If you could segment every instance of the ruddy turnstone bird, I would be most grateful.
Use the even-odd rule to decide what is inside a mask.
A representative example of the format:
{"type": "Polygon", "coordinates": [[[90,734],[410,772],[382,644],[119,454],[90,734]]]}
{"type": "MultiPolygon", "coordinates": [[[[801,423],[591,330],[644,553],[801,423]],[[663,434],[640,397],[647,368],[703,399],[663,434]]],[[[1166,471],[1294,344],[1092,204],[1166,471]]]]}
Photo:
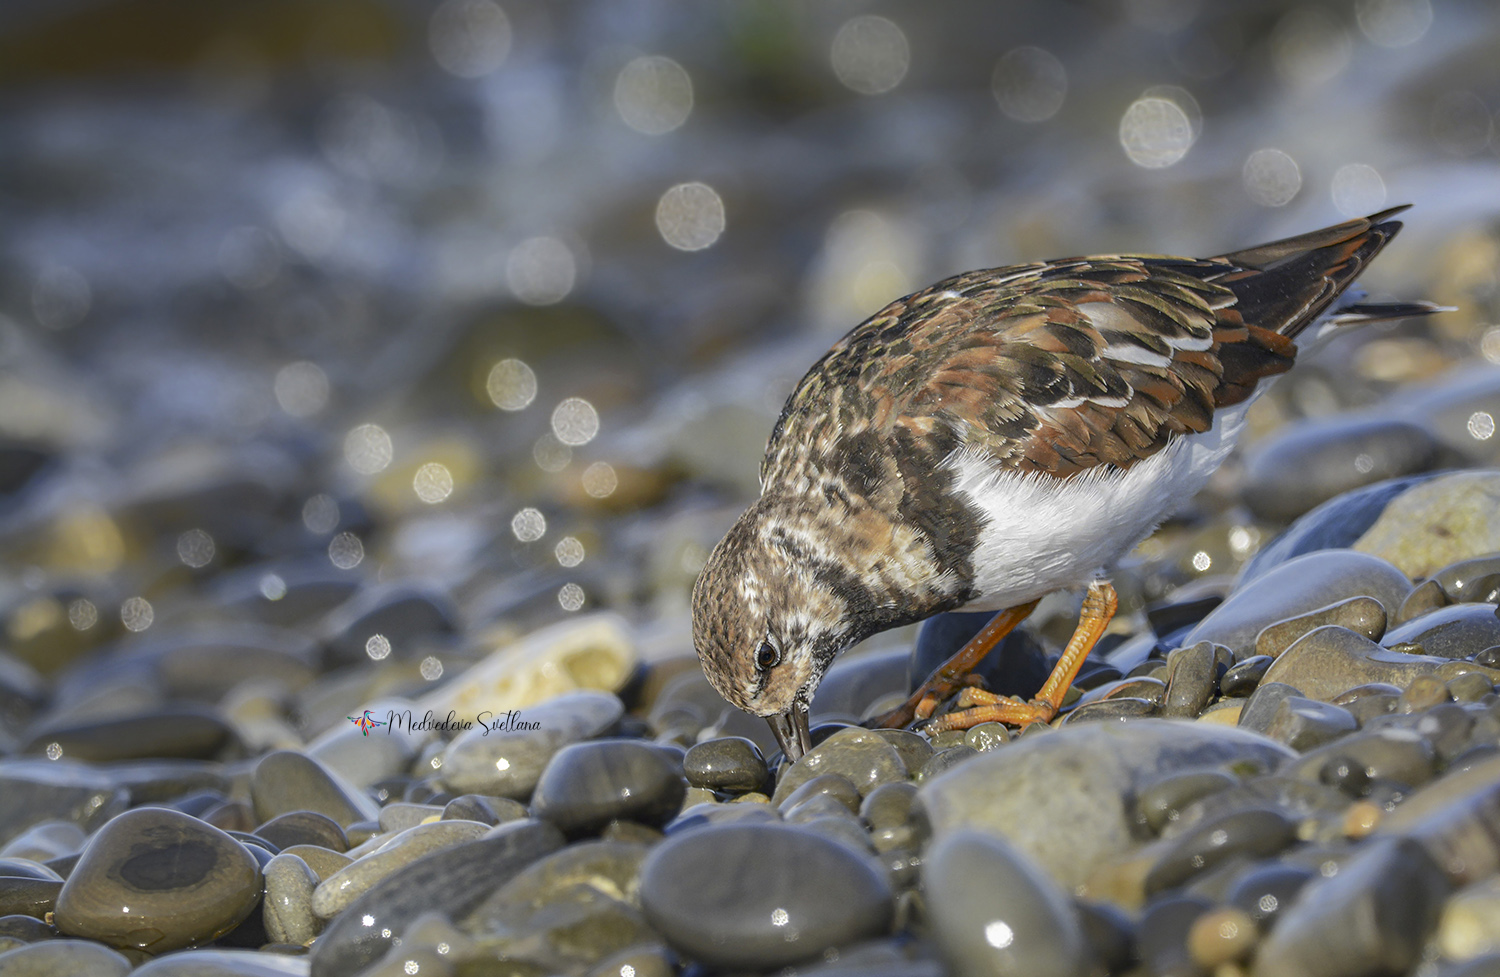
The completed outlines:
{"type": "Polygon", "coordinates": [[[1079,625],[1040,694],[1028,703],[966,688],[956,711],[938,720],[947,729],[993,719],[1017,724],[1053,719],[1078,669],[1115,612],[1115,592],[1101,575],[1200,488],[1231,451],[1253,398],[1295,362],[1298,336],[1308,329],[1437,312],[1427,303],[1367,304],[1347,288],[1398,230],[1400,207],[1303,235],[1206,259],[1127,254],[1066,259],[963,273],[891,303],[837,342],[797,384],[772,432],[760,472],[762,492],[711,553],[693,589],[693,638],[707,677],[730,704],[768,719],[786,756],[794,760],[810,749],[808,710],[814,691],[837,654],[874,633],[962,607],[1001,613],[882,724],[903,726],[921,718],[1050,592],[1086,587],[1079,625]]]}

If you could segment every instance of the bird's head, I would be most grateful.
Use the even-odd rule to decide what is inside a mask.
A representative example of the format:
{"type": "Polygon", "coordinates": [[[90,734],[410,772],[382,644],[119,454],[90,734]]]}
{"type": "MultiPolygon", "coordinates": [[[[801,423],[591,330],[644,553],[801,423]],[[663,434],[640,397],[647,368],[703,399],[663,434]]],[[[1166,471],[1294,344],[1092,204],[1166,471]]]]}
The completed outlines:
{"type": "Polygon", "coordinates": [[[710,555],[695,584],[692,600],[694,643],[708,680],[731,705],[768,720],[786,756],[794,761],[810,748],[808,717],[812,695],[835,655],[861,636],[853,631],[847,586],[840,586],[848,572],[816,547],[817,534],[793,512],[764,497],[744,513],[710,555]]]}

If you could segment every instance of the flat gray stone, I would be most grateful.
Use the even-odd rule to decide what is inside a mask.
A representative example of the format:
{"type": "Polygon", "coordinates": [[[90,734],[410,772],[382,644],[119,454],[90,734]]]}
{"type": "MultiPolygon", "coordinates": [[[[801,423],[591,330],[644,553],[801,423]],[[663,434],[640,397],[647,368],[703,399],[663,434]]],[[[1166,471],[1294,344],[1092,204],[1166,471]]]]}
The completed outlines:
{"type": "Polygon", "coordinates": [[[1295,687],[1305,697],[1326,702],[1355,687],[1372,683],[1388,683],[1404,690],[1419,676],[1434,675],[1447,659],[1392,651],[1346,628],[1327,626],[1308,633],[1279,656],[1262,678],[1262,687],[1269,683],[1282,683],[1295,687]]]}

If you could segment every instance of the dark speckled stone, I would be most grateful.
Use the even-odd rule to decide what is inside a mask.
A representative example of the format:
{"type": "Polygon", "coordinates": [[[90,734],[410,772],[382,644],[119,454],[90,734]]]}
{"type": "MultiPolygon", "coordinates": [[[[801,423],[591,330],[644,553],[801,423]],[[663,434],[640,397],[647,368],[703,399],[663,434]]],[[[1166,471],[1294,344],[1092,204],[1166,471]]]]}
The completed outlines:
{"type": "Polygon", "coordinates": [[[721,737],[698,743],[689,749],[684,759],[684,770],[690,785],[710,789],[744,791],[756,790],[764,784],[768,776],[768,768],[758,748],[752,741],[741,737],[721,737]]]}
{"type": "Polygon", "coordinates": [[[244,846],[223,832],[186,815],[164,808],[140,808],[118,816],[95,835],[63,888],[57,902],[56,924],[62,932],[123,947],[159,952],[206,941],[231,930],[257,906],[263,885],[258,864],[244,846]]]}

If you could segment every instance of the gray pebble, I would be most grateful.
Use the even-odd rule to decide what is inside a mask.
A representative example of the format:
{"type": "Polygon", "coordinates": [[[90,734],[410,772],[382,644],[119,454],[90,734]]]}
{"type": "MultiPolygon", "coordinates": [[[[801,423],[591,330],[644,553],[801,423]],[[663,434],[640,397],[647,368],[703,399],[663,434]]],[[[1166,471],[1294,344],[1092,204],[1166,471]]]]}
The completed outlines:
{"type": "Polygon", "coordinates": [[[595,691],[582,691],[561,696],[525,711],[524,721],[538,724],[534,729],[505,729],[494,731],[478,726],[457,736],[441,755],[441,773],[444,783],[456,793],[478,793],[523,800],[529,798],[542,772],[554,754],[568,744],[600,736],[616,724],[625,712],[622,702],[612,694],[595,691]]]}
{"type": "Polygon", "coordinates": [[[1211,641],[1204,640],[1173,650],[1167,657],[1167,687],[1162,712],[1165,717],[1196,717],[1212,696],[1217,678],[1216,671],[1217,661],[1214,645],[1211,641]]]}
{"type": "Polygon", "coordinates": [[[318,874],[296,855],[283,853],[274,857],[264,868],[265,888],[262,913],[267,935],[275,942],[302,944],[310,943],[322,929],[323,923],[312,910],[311,899],[320,881],[318,874]]]}
{"type": "Polygon", "coordinates": [[[1353,687],[1374,682],[1385,682],[1404,688],[1420,675],[1435,674],[1445,659],[1415,654],[1406,654],[1384,647],[1353,631],[1335,626],[1325,626],[1308,633],[1280,655],[1267,672],[1262,681],[1285,683],[1300,689],[1304,697],[1326,701],[1353,687]]]}
{"type": "Polygon", "coordinates": [[[257,763],[250,779],[250,790],[257,818],[266,822],[280,815],[296,811],[311,811],[325,815],[346,829],[356,821],[378,819],[379,808],[371,799],[333,774],[316,761],[302,754],[283,750],[268,754],[257,763]]]}
{"type": "Polygon", "coordinates": [[[1235,664],[1227,670],[1220,682],[1221,694],[1226,697],[1247,697],[1253,693],[1273,661],[1271,657],[1263,655],[1252,655],[1235,664]]]}
{"type": "Polygon", "coordinates": [[[672,760],[661,750],[637,740],[599,740],[569,745],[552,757],[538,782],[532,800],[532,815],[555,824],[569,835],[601,830],[611,819],[629,819],[652,825],[663,825],[680,811],[686,788],[680,763],[672,760]]]}
{"type": "Polygon", "coordinates": [[[740,737],[720,737],[695,744],[686,753],[683,765],[688,782],[693,786],[717,790],[744,791],[757,790],[768,781],[769,771],[757,746],[750,740],[740,737]]]}
{"type": "Polygon", "coordinates": [[[19,947],[0,954],[0,977],[56,977],[60,975],[87,975],[91,977],[124,977],[133,969],[130,960],[119,953],[93,942],[63,939],[41,942],[19,947]]]}
{"type": "Polygon", "coordinates": [[[1416,646],[1418,653],[1447,659],[1470,658],[1482,649],[1500,644],[1500,617],[1494,604],[1482,603],[1459,603],[1432,611],[1394,629],[1386,635],[1382,643],[1389,647],[1400,645],[1416,646]]]}
{"type": "Polygon", "coordinates": [[[1300,752],[1320,746],[1355,730],[1359,726],[1353,715],[1339,706],[1295,696],[1288,696],[1280,701],[1276,712],[1266,729],[1266,734],[1300,752]]]}
{"type": "Polygon", "coordinates": [[[1276,854],[1296,839],[1296,823],[1278,810],[1267,808],[1249,808],[1204,820],[1179,836],[1148,873],[1144,885],[1148,894],[1180,886],[1199,873],[1238,856],[1261,857],[1276,854]]]}
{"type": "Polygon", "coordinates": [[[1256,636],[1255,654],[1276,657],[1307,633],[1319,627],[1332,625],[1346,628],[1378,642],[1386,631],[1387,613],[1380,601],[1362,595],[1345,599],[1269,625],[1256,636]]]}
{"type": "Polygon", "coordinates": [[[707,827],[670,836],[654,850],[641,872],[641,902],[651,923],[678,951],[712,966],[769,970],[818,956],[827,949],[886,933],[892,921],[895,900],[891,886],[875,863],[844,845],[808,831],[778,825],[738,824],[707,827]],[[799,934],[794,942],[786,938],[791,931],[799,934]]]}
{"type": "Polygon", "coordinates": [[[1245,703],[1241,711],[1237,724],[1241,728],[1263,733],[1268,729],[1278,710],[1281,703],[1285,698],[1302,695],[1298,689],[1288,684],[1263,680],[1245,703]]]}
{"type": "Polygon", "coordinates": [[[528,815],[525,806],[512,799],[467,793],[453,799],[442,808],[442,820],[468,820],[493,825],[521,819],[528,815]]]}
{"type": "Polygon", "coordinates": [[[1136,805],[1140,820],[1154,832],[1160,833],[1167,824],[1179,820],[1182,810],[1195,801],[1210,794],[1236,786],[1240,781],[1231,774],[1220,770],[1199,770],[1171,773],[1142,787],[1137,794],[1136,805]]]}
{"type": "Polygon", "coordinates": [[[928,851],[922,875],[930,919],[940,954],[955,977],[988,977],[1046,975],[1057,977],[1083,977],[1091,971],[1088,946],[1071,902],[1050,878],[1017,849],[1001,840],[974,830],[958,830],[935,842],[928,851]]]}
{"type": "Polygon", "coordinates": [[[349,849],[348,839],[340,824],[325,815],[310,811],[294,811],[276,817],[257,828],[253,833],[282,849],[296,845],[312,845],[342,853],[349,849]]]}
{"type": "Polygon", "coordinates": [[[860,728],[847,728],[835,733],[796,762],[780,771],[773,803],[779,804],[786,796],[812,778],[825,773],[836,773],[848,779],[862,795],[883,783],[907,779],[908,769],[896,748],[877,732],[860,728]]]}
{"type": "Polygon", "coordinates": [[[437,821],[418,825],[400,832],[374,852],[364,855],[319,884],[312,898],[312,910],[321,918],[330,919],[346,908],[360,896],[397,870],[429,854],[475,840],[490,830],[489,826],[477,822],[459,821],[437,821]]]}

